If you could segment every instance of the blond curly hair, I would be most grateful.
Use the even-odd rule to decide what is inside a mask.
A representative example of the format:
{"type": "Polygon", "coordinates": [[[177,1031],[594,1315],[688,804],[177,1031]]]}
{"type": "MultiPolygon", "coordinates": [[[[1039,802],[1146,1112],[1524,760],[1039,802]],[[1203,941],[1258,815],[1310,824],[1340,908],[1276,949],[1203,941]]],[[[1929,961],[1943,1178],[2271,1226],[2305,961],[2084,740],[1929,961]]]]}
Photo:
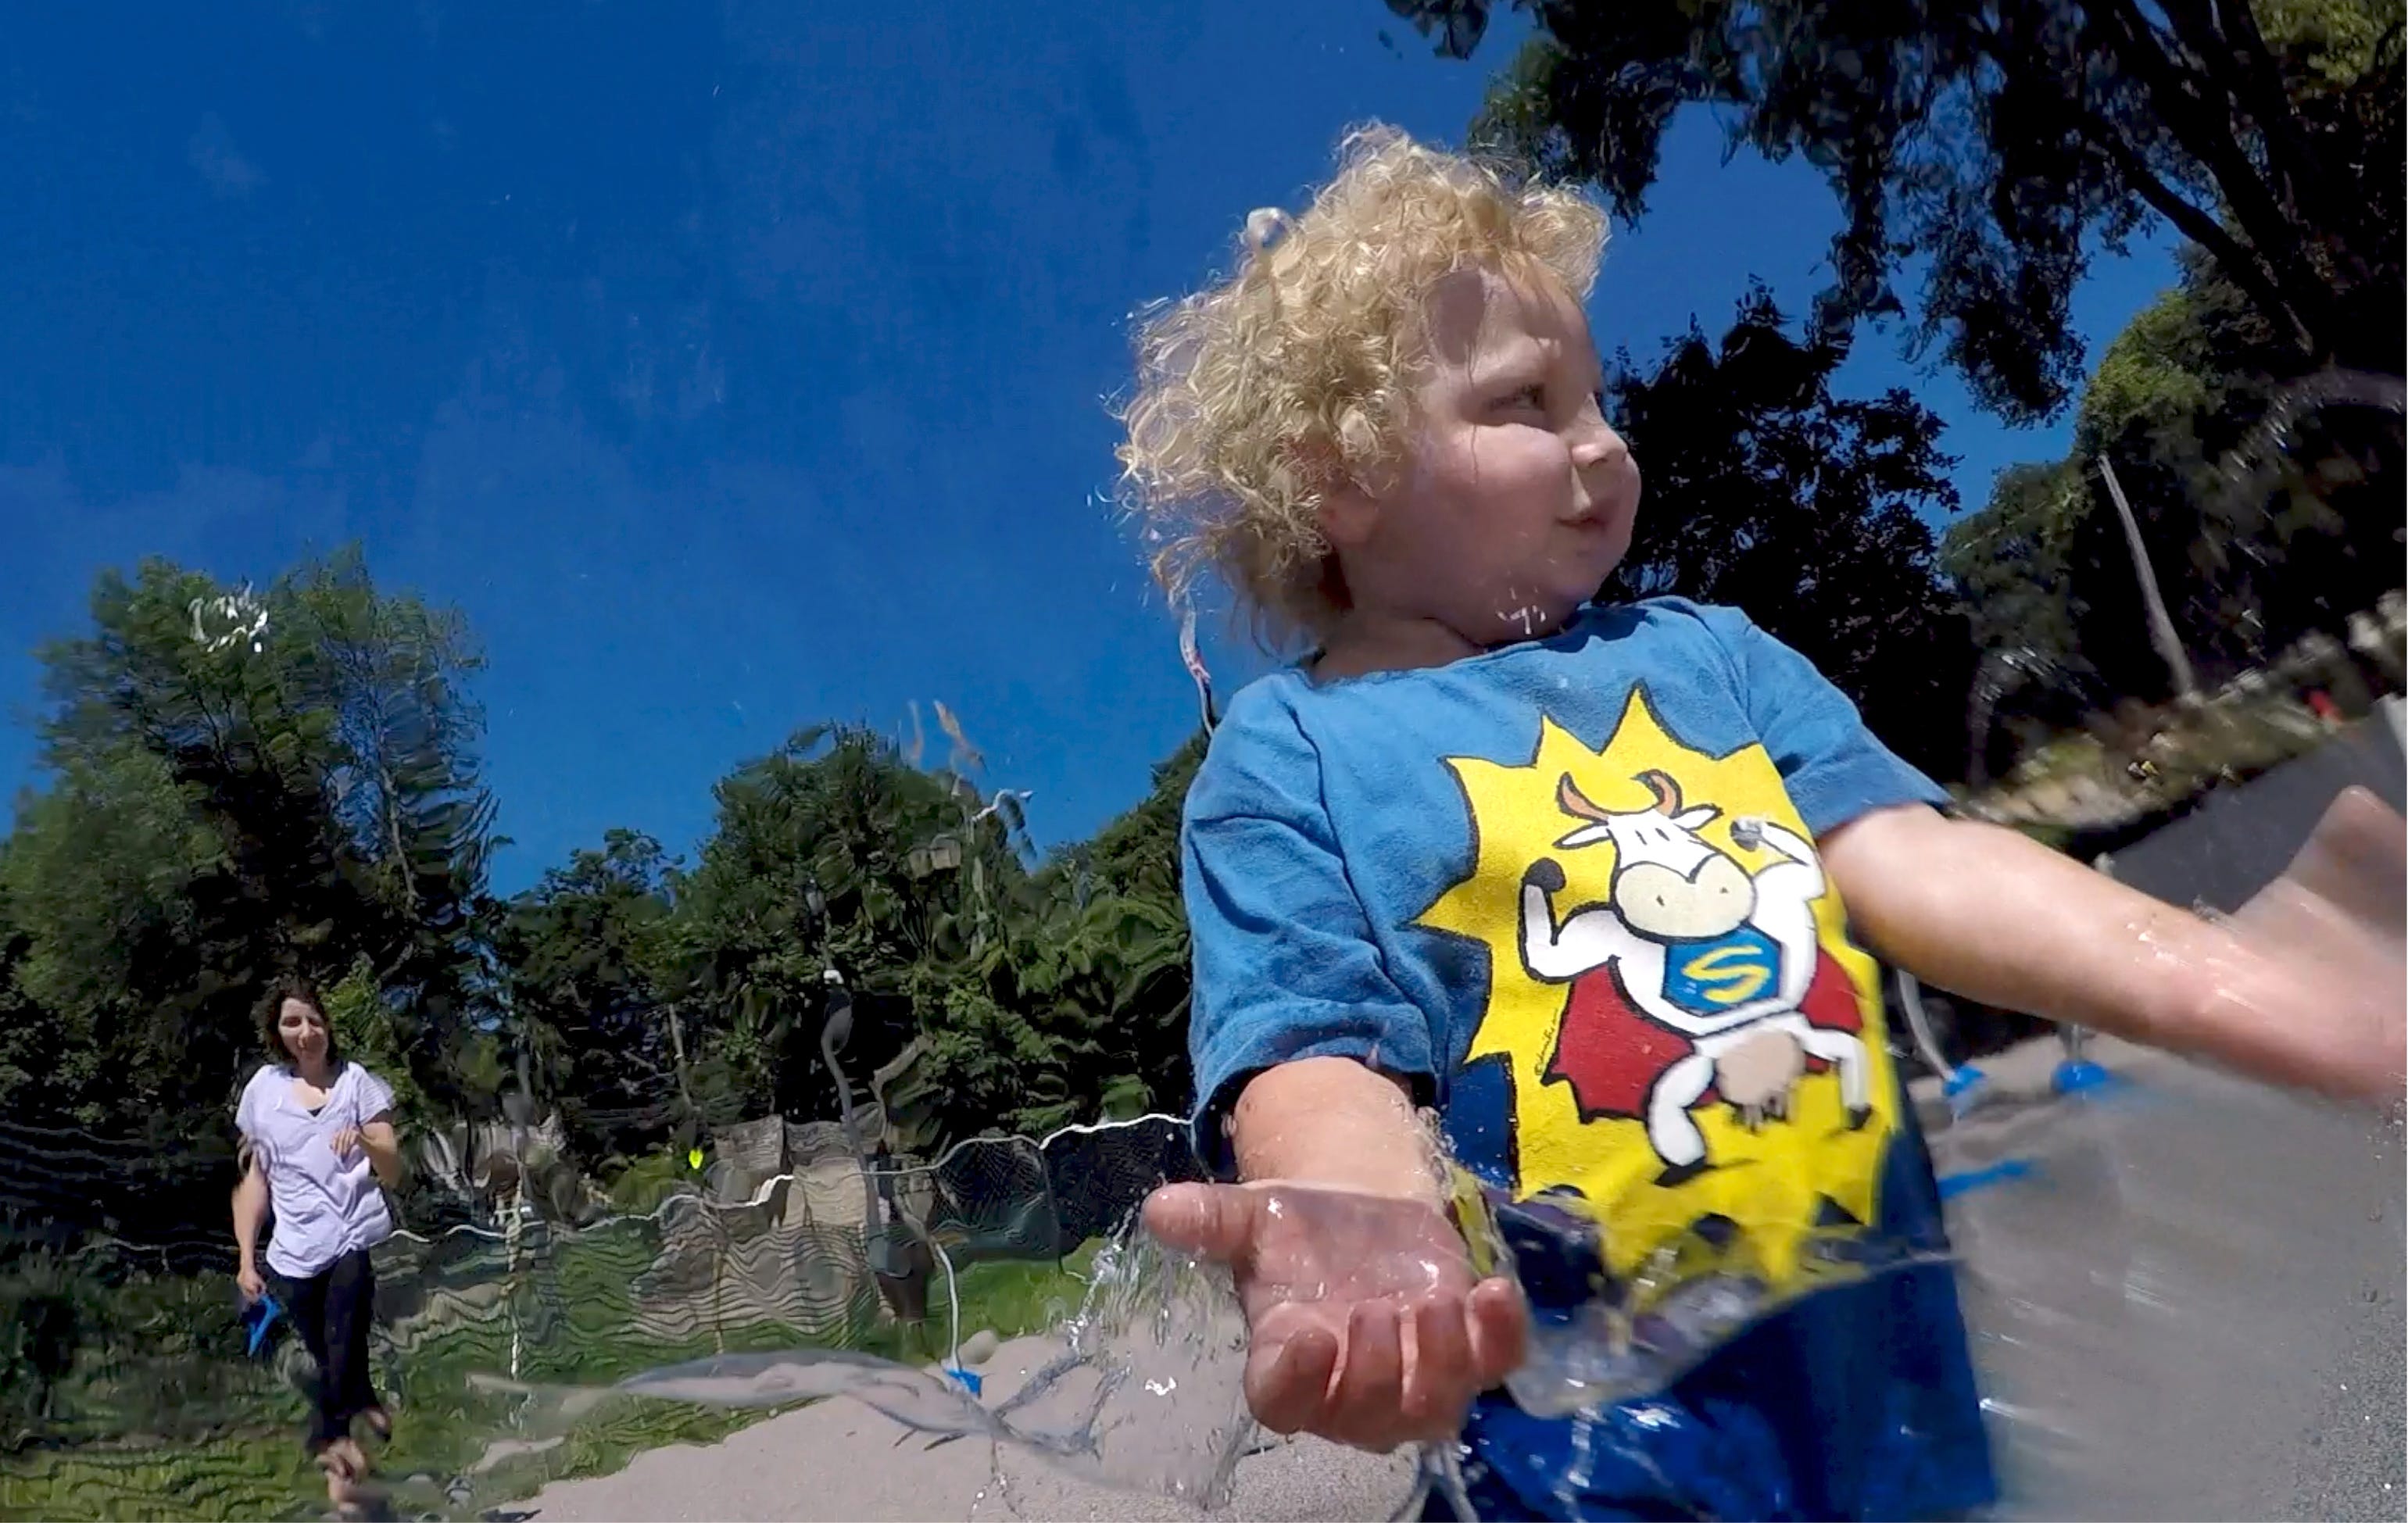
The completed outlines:
{"type": "Polygon", "coordinates": [[[1122,503],[1140,523],[1152,572],[1177,607],[1207,569],[1217,572],[1270,639],[1325,634],[1345,598],[1317,519],[1326,492],[1338,481],[1369,482],[1399,457],[1413,386],[1426,359],[1426,299],[1443,276],[1478,265],[1515,278],[1542,271],[1581,300],[1593,286],[1607,233],[1603,212],[1573,190],[1526,180],[1507,166],[1424,146],[1398,129],[1375,125],[1350,131],[1340,147],[1337,173],[1298,217],[1268,207],[1248,218],[1236,273],[1177,303],[1156,305],[1138,326],[1136,390],[1122,413],[1122,503]]]}

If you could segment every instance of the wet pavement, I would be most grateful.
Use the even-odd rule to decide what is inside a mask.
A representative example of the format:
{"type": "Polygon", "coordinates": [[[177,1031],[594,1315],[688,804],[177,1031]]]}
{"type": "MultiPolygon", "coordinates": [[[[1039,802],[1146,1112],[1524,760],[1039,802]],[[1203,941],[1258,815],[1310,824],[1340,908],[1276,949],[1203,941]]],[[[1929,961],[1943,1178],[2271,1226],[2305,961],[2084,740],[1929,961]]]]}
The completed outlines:
{"type": "Polygon", "coordinates": [[[1989,1179],[1950,1200],[1950,1218],[2013,1516],[2400,1518],[2408,1508],[2408,1371],[2403,1371],[2403,1165],[2399,1124],[2269,1090],[2117,1042],[2094,1040],[2089,1054],[2128,1083],[2070,1100],[2047,1093],[2057,1044],[2042,1041],[1985,1061],[1990,1098],[1960,1123],[1932,1131],[1942,1175],[1989,1179]]]}
{"type": "MultiPolygon", "coordinates": [[[[511,1513],[542,1523],[596,1523],[620,1519],[957,1520],[1046,1519],[1070,1523],[1160,1523],[1210,1517],[1263,1520],[1388,1518],[1413,1490],[1413,1461],[1408,1455],[1377,1458],[1312,1440],[1271,1444],[1240,1461],[1231,1507],[1212,1514],[1166,1496],[1110,1489],[1065,1475],[1029,1455],[1004,1453],[1005,1486],[994,1487],[995,1447],[982,1441],[932,1442],[849,1398],[837,1398],[767,1420],[710,1447],[681,1445],[647,1451],[617,1473],[553,1485],[511,1513]]],[[[1027,1338],[1008,1342],[983,1368],[986,1399],[1002,1401],[1057,1350],[1046,1339],[1027,1338]]]]}

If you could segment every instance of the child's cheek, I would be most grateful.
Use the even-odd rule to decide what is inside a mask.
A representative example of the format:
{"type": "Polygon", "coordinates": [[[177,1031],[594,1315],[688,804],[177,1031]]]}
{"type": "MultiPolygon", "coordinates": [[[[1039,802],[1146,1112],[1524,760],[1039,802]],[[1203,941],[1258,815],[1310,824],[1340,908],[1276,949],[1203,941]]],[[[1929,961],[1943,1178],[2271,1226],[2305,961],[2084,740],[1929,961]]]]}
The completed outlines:
{"type": "Polygon", "coordinates": [[[1477,428],[1465,425],[1443,431],[1434,428],[1420,434],[1409,454],[1408,484],[1416,498],[1457,503],[1477,489],[1482,441],[1477,428]]]}

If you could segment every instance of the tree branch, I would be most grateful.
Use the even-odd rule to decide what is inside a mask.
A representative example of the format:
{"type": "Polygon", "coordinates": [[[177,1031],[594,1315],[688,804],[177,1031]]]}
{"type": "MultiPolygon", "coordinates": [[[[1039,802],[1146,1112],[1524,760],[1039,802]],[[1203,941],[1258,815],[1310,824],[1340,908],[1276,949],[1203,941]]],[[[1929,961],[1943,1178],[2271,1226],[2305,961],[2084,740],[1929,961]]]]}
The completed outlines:
{"type": "Polygon", "coordinates": [[[2100,141],[2131,189],[2208,254],[2252,297],[2279,327],[2286,328],[2304,357],[2315,356],[2316,338],[2284,293],[2278,278],[2258,261],[2257,255],[2205,211],[2184,199],[2145,164],[2112,126],[2086,109],[2085,113],[2098,125],[2100,141]]]}
{"type": "MultiPolygon", "coordinates": [[[[2364,207],[2340,191],[2284,86],[2279,66],[2245,0],[2163,0],[2163,8],[2186,44],[2223,76],[2235,104],[2258,128],[2270,167],[2280,180],[2286,198],[2299,207],[2304,221],[2336,232],[2353,227],[2364,207]]],[[[2344,236],[2341,252],[2356,265],[2351,274],[2362,280],[2372,276],[2349,247],[2356,239],[2344,236]]]]}
{"type": "Polygon", "coordinates": [[[2159,45],[2159,33],[2134,0],[2108,0],[2102,11],[2114,20],[2106,39],[2140,81],[2158,120],[2215,183],[2229,210],[2274,276],[2297,291],[2281,304],[2311,336],[2310,350],[2333,347],[2331,288],[2303,253],[2314,231],[2275,197],[2238,140],[2231,102],[2210,103],[2197,88],[2197,71],[2183,66],[2159,45]]]}

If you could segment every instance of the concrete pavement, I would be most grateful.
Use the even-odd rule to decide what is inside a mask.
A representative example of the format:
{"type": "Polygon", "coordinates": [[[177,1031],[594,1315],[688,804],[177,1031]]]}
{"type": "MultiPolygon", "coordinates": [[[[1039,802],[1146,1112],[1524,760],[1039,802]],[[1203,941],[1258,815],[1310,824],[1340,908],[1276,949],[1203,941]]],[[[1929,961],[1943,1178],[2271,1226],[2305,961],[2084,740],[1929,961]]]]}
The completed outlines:
{"type": "Polygon", "coordinates": [[[1932,1133],[1942,1178],[2014,1160],[2028,1169],[1952,1199],[1950,1222],[2013,1517],[2400,1518],[2408,1508],[2408,1370],[2403,1370],[2403,1155],[2400,1124],[2271,1090],[2121,1043],[2095,1038],[2088,1054],[2131,1085],[2071,1103],[2046,1096],[2056,1044],[2040,1042],[1985,1061],[1993,1098],[1966,1120],[1932,1133]]]}
{"type": "MultiPolygon", "coordinates": [[[[603,1523],[607,1520],[876,1520],[1044,1518],[1070,1523],[1177,1523],[1215,1516],[1164,1496],[1112,1490],[1077,1481],[1024,1454],[1003,1454],[1004,1487],[994,1488],[995,1448],[984,1442],[959,1441],[937,1445],[853,1400],[837,1398],[772,1418],[707,1448],[682,1445],[647,1451],[617,1473],[552,1485],[526,1505],[538,1523],[603,1523]]],[[[1372,1457],[1309,1439],[1271,1447],[1240,1461],[1233,1509],[1216,1516],[1268,1520],[1387,1518],[1412,1492],[1414,1467],[1410,1456],[1372,1457]]],[[[1006,1397],[1054,1351],[1045,1339],[1026,1338],[1007,1343],[984,1367],[988,1402],[1006,1397]]]]}

